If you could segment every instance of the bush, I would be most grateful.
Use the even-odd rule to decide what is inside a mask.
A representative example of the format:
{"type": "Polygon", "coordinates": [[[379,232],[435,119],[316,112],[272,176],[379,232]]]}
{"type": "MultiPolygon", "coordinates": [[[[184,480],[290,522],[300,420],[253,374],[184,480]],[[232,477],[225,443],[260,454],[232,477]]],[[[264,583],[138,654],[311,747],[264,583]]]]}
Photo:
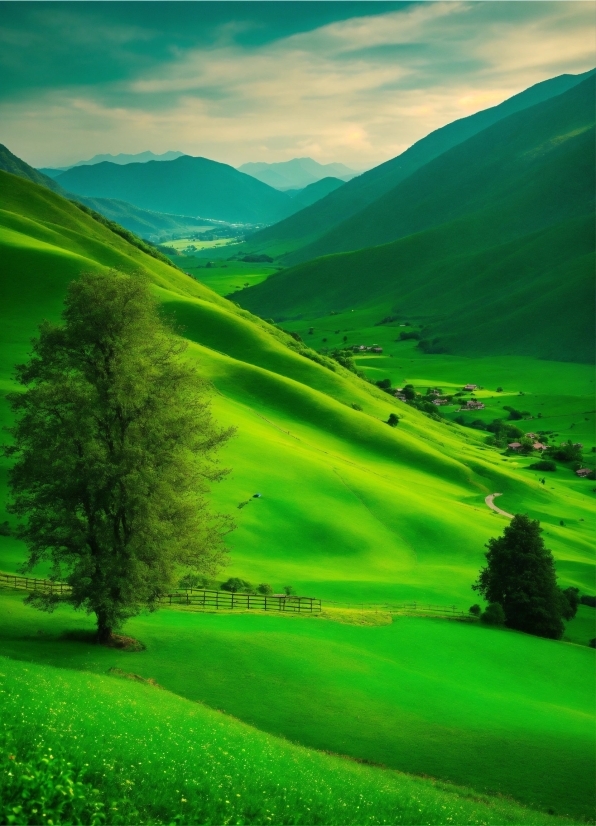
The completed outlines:
{"type": "Polygon", "coordinates": [[[0,536],[10,536],[11,534],[11,530],[9,522],[6,519],[4,522],[0,524],[0,536]]]}
{"type": "Polygon", "coordinates": [[[399,418],[395,413],[391,413],[386,423],[390,426],[392,427],[396,427],[399,423],[399,418]]]}
{"type": "Polygon", "coordinates": [[[479,617],[481,613],[481,609],[480,605],[476,604],[473,604],[469,609],[469,613],[473,615],[474,616],[479,617]]]}
{"type": "Polygon", "coordinates": [[[592,638],[589,642],[589,647],[596,648],[596,638],[592,638]]]}
{"type": "Polygon", "coordinates": [[[385,379],[376,381],[375,383],[378,388],[382,389],[389,389],[391,386],[391,380],[388,378],[385,379]]]}
{"type": "Polygon", "coordinates": [[[541,460],[534,463],[529,466],[529,469],[537,470],[542,471],[556,471],[556,465],[554,461],[550,460],[541,460]]]}
{"type": "Polygon", "coordinates": [[[560,589],[561,605],[561,615],[566,621],[570,621],[576,616],[580,600],[579,593],[579,589],[576,587],[569,587],[565,589],[560,589]]]}
{"type": "Polygon", "coordinates": [[[284,586],[283,591],[287,596],[291,596],[296,594],[296,593],[295,589],[291,586],[287,585],[288,586],[284,586]]]}
{"type": "Polygon", "coordinates": [[[596,596],[586,595],[582,595],[579,600],[580,604],[586,605],[593,608],[596,608],[596,596]]]}
{"type": "Polygon", "coordinates": [[[264,595],[268,595],[273,593],[273,590],[270,584],[266,583],[262,583],[257,586],[257,593],[264,595]]]}
{"type": "Polygon", "coordinates": [[[351,408],[357,411],[361,411],[364,409],[357,403],[352,403],[351,406],[351,408]]]}
{"type": "Polygon", "coordinates": [[[505,624],[505,613],[500,603],[490,603],[480,617],[482,623],[493,626],[500,626],[505,624]]]}
{"type": "Polygon", "coordinates": [[[402,331],[399,335],[399,341],[412,340],[420,340],[420,333],[413,331],[402,331]]]}
{"type": "Polygon", "coordinates": [[[208,587],[209,581],[206,577],[191,573],[184,575],[179,582],[178,587],[182,589],[186,589],[199,588],[203,589],[208,587]]]}
{"type": "Polygon", "coordinates": [[[581,462],[582,458],[582,450],[571,442],[571,440],[567,440],[567,442],[563,443],[556,447],[550,447],[548,450],[548,455],[557,460],[563,462],[581,462]]]}
{"type": "Polygon", "coordinates": [[[408,400],[414,400],[416,396],[415,388],[410,384],[406,384],[403,389],[403,393],[407,401],[408,400]]]}
{"type": "Polygon", "coordinates": [[[234,593],[241,591],[251,591],[252,587],[250,583],[242,579],[238,578],[229,578],[226,582],[222,583],[221,587],[221,591],[222,590],[234,593]]]}

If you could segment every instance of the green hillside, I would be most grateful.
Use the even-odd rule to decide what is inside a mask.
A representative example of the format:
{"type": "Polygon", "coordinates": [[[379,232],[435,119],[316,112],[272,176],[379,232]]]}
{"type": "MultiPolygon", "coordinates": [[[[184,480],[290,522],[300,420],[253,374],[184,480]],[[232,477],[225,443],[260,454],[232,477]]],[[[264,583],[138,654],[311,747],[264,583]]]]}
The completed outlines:
{"type": "MultiPolygon", "coordinates": [[[[453,147],[465,141],[504,118],[565,92],[586,79],[591,72],[580,75],[562,75],[535,85],[499,105],[451,123],[429,134],[400,155],[359,176],[337,192],[331,194],[311,207],[253,235],[249,241],[252,248],[285,256],[284,260],[291,264],[305,261],[320,253],[301,250],[390,191],[414,172],[453,147]]],[[[333,251],[325,247],[325,252],[333,251]]]]}
{"type": "Polygon", "coordinates": [[[55,808],[64,807],[61,822],[160,823],[249,823],[402,824],[463,824],[563,826],[571,821],[522,808],[507,800],[482,796],[472,790],[371,767],[306,749],[256,730],[226,715],[154,687],[116,676],[130,664],[119,659],[120,669],[107,676],[30,665],[0,657],[0,690],[4,695],[0,740],[11,750],[10,771],[2,774],[0,817],[15,816],[14,805],[21,806],[20,822],[37,822],[40,801],[32,789],[45,797],[45,812],[56,822],[55,808]],[[67,775],[71,784],[70,800],[53,789],[62,771],[62,788],[67,775]],[[18,722],[6,732],[5,726],[12,716],[18,722]]]}
{"type": "MultiPolygon", "coordinates": [[[[200,796],[181,781],[185,772],[198,776],[194,758],[179,762],[188,741],[188,700],[201,702],[302,745],[474,787],[472,806],[483,804],[482,792],[505,794],[539,809],[580,817],[590,808],[592,760],[589,739],[592,652],[586,646],[590,620],[567,632],[582,645],[557,643],[469,624],[370,614],[355,618],[373,625],[356,628],[353,612],[329,609],[323,618],[276,618],[250,615],[214,616],[167,609],[129,622],[126,630],[143,641],[147,650],[135,654],[88,645],[91,619],[64,608],[49,617],[22,605],[22,595],[1,592],[0,653],[28,662],[26,671],[10,661],[0,669],[19,688],[12,706],[27,710],[16,728],[21,743],[28,742],[29,722],[44,733],[44,743],[59,749],[51,727],[63,734],[62,717],[47,716],[59,691],[56,713],[68,715],[68,759],[113,777],[128,777],[138,788],[135,806],[162,805],[171,823],[174,793],[194,802],[188,823],[210,816],[219,823],[221,801],[219,771],[234,781],[226,730],[217,733],[220,759],[200,763],[216,780],[201,774],[200,796]],[[114,688],[111,679],[68,674],[67,668],[104,673],[112,666],[153,680],[186,700],[147,688],[114,688]],[[159,721],[139,694],[121,702],[127,691],[155,692],[163,716],[159,721]],[[153,760],[173,775],[157,796],[153,760]],[[157,754],[137,746],[139,727],[152,732],[157,754]],[[118,707],[131,723],[129,741],[121,736],[118,707]],[[119,771],[135,764],[134,776],[119,771]],[[62,680],[48,666],[60,666],[62,680]],[[103,756],[113,768],[101,770],[103,756]],[[555,759],[560,773],[551,778],[555,759]]],[[[68,280],[87,270],[146,271],[166,313],[173,315],[190,343],[188,355],[215,387],[213,410],[219,422],[239,429],[222,457],[233,473],[213,494],[218,509],[235,516],[238,527],[229,540],[232,563],[223,575],[296,588],[299,592],[351,603],[411,600],[468,607],[475,597],[470,587],[482,562],[485,541],[501,532],[506,520],[486,508],[484,496],[499,490],[503,508],[540,518],[562,582],[592,594],[594,571],[592,482],[543,486],[521,466],[484,445],[479,433],[428,418],[313,353],[286,334],[222,298],[191,277],[142,252],[63,198],[16,176],[0,173],[0,247],[8,276],[1,282],[0,390],[13,389],[12,366],[24,359],[41,318],[57,319],[68,280]],[[395,430],[384,423],[391,411],[402,417],[395,430]]],[[[371,822],[440,823],[454,799],[435,798],[436,783],[387,791],[387,775],[352,763],[345,770],[331,758],[296,750],[291,775],[279,774],[283,750],[296,748],[250,729],[240,773],[255,783],[233,792],[247,797],[270,789],[276,807],[289,799],[278,787],[296,789],[288,804],[292,811],[314,810],[308,777],[330,777],[318,799],[352,802],[355,787],[366,800],[371,822]],[[311,775],[301,773],[313,761],[323,761],[311,775]]],[[[461,823],[524,823],[525,813],[491,800],[479,815],[459,799],[469,793],[438,789],[455,795],[461,823]]],[[[0,536],[0,571],[16,571],[25,550],[14,537],[0,536]]],[[[193,732],[201,754],[215,755],[212,731],[206,723],[193,732]]],[[[0,523],[5,519],[6,460],[1,460],[0,523]]],[[[256,823],[262,809],[233,810],[256,823]]],[[[329,822],[329,808],[318,802],[321,822],[329,822]]],[[[541,815],[529,813],[528,822],[542,823],[541,815]]],[[[7,423],[9,411],[3,401],[0,416],[7,423]]]]}
{"type": "Polygon", "coordinates": [[[481,216],[478,239],[465,237],[466,249],[479,240],[486,247],[594,210],[594,136],[596,77],[592,76],[569,91],[503,119],[426,164],[385,195],[301,251],[302,260],[333,252],[352,250],[381,244],[471,215],[481,216]]]}
{"type": "Polygon", "coordinates": [[[63,188],[78,195],[121,200],[147,210],[178,215],[188,215],[237,223],[268,223],[280,220],[293,211],[291,200],[284,194],[226,164],[199,157],[182,156],[172,161],[153,161],[120,165],[108,162],[74,167],[59,175],[55,180],[63,188]]]}
{"type": "Polygon", "coordinates": [[[563,95],[509,117],[429,163],[365,211],[334,231],[337,244],[359,246],[380,243],[389,235],[402,240],[342,255],[325,256],[276,274],[263,283],[236,294],[236,301],[262,316],[283,319],[319,319],[332,311],[365,310],[373,323],[393,314],[416,317],[434,350],[474,355],[503,354],[582,362],[594,360],[593,304],[594,202],[594,81],[593,77],[563,95]]]}

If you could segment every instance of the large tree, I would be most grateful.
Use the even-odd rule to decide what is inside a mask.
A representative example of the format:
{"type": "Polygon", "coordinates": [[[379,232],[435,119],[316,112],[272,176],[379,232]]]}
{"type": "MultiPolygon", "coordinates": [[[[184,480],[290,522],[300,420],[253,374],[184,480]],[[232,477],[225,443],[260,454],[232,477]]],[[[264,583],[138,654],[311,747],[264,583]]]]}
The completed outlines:
{"type": "MultiPolygon", "coordinates": [[[[183,353],[187,344],[163,322],[148,282],[143,276],[114,273],[83,275],[68,288],[62,324],[42,323],[29,362],[17,367],[17,377],[24,390],[8,396],[15,415],[12,444],[4,451],[15,460],[10,472],[11,510],[22,520],[19,532],[30,552],[23,570],[30,570],[45,559],[51,562],[51,578],[72,585],[71,604],[97,616],[98,639],[105,643],[127,618],[145,608],[154,609],[162,595],[174,586],[181,567],[213,575],[225,558],[224,534],[232,527],[228,519],[211,511],[207,498],[210,482],[219,481],[227,472],[219,466],[216,453],[233,431],[218,427],[211,416],[209,387],[183,353]]],[[[36,594],[29,601],[41,609],[52,610],[56,600],[51,594],[36,594]]]]}
{"type": "Polygon", "coordinates": [[[527,515],[516,515],[505,529],[502,536],[490,539],[487,545],[488,551],[486,555],[487,565],[481,571],[477,581],[472,587],[490,603],[499,603],[503,608],[507,627],[547,638],[560,639],[564,629],[562,618],[564,603],[561,592],[557,585],[554,560],[551,552],[545,546],[539,521],[530,519],[527,515]]]}

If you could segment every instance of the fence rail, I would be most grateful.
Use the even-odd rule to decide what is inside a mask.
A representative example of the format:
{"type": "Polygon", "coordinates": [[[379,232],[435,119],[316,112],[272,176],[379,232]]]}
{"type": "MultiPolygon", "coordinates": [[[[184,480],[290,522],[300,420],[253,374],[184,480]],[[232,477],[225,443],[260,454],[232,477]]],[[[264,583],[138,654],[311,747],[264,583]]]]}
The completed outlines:
{"type": "MultiPolygon", "coordinates": [[[[203,589],[187,589],[174,591],[161,597],[159,603],[167,605],[190,605],[221,610],[234,610],[238,609],[249,610],[282,611],[288,613],[317,613],[321,611],[321,600],[313,597],[251,594],[203,589]]],[[[32,592],[44,592],[66,597],[73,591],[69,584],[48,580],[0,573],[0,586],[32,592]]]]}
{"type": "MultiPolygon", "coordinates": [[[[290,613],[319,613],[325,608],[331,608],[424,616],[459,617],[469,617],[469,613],[460,609],[455,605],[439,605],[415,601],[398,603],[338,602],[310,597],[240,593],[205,589],[194,589],[176,590],[161,597],[159,601],[161,605],[186,605],[218,610],[259,610],[290,613]]],[[[43,592],[65,597],[71,594],[72,588],[68,584],[43,579],[0,573],[0,586],[32,592],[43,592]]]]}

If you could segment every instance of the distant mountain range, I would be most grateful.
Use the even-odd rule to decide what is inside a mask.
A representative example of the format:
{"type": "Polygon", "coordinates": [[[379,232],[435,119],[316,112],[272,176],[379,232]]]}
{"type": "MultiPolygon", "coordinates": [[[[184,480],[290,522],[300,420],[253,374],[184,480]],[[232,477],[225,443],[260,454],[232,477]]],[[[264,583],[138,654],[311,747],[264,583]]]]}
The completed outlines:
{"type": "Polygon", "coordinates": [[[288,196],[229,166],[205,158],[185,156],[172,161],[120,164],[102,162],[97,164],[73,167],[55,178],[56,182],[65,189],[78,195],[122,200],[141,208],[158,212],[209,218],[233,223],[252,224],[274,223],[296,210],[288,196]]]}
{"type": "Polygon", "coordinates": [[[120,153],[116,155],[109,154],[97,154],[90,159],[77,162],[74,164],[59,168],[40,168],[39,171],[53,178],[65,171],[76,166],[89,165],[93,165],[104,162],[109,162],[117,164],[124,165],[131,163],[145,163],[151,161],[170,161],[182,156],[184,153],[177,151],[168,151],[162,154],[156,154],[150,151],[144,151],[144,152],[133,154],[120,153]]]}
{"type": "MultiPolygon", "coordinates": [[[[493,121],[486,128],[419,166],[389,191],[303,249],[298,255],[326,254],[277,274],[257,286],[234,294],[234,300],[261,316],[279,319],[313,318],[348,309],[370,310],[379,320],[395,311],[424,320],[427,351],[475,354],[523,354],[558,360],[588,362],[594,359],[594,186],[595,168],[594,131],[596,86],[593,72],[587,79],[550,85],[553,89],[566,85],[568,90],[493,121]],[[332,255],[326,253],[355,248],[359,251],[332,255]]],[[[303,221],[323,204],[341,196],[357,182],[351,182],[284,224],[303,221]]],[[[257,234],[261,238],[280,230],[281,225],[257,234]]]]}
{"type": "Polygon", "coordinates": [[[308,158],[296,158],[286,162],[270,163],[246,163],[239,167],[239,171],[246,173],[276,189],[283,190],[302,188],[328,177],[333,177],[343,181],[347,181],[361,174],[340,163],[321,164],[312,159],[308,158]]]}
{"type": "MultiPolygon", "coordinates": [[[[266,251],[268,247],[290,251],[282,261],[290,265],[338,250],[338,241],[336,233],[327,241],[327,233],[364,209],[430,161],[502,119],[567,91],[594,74],[594,70],[580,75],[562,75],[537,84],[496,106],[451,123],[420,140],[399,156],[364,173],[310,207],[276,225],[267,228],[252,237],[253,246],[260,251],[266,251]]],[[[345,231],[340,248],[345,250],[356,249],[362,244],[345,231]]]]}

